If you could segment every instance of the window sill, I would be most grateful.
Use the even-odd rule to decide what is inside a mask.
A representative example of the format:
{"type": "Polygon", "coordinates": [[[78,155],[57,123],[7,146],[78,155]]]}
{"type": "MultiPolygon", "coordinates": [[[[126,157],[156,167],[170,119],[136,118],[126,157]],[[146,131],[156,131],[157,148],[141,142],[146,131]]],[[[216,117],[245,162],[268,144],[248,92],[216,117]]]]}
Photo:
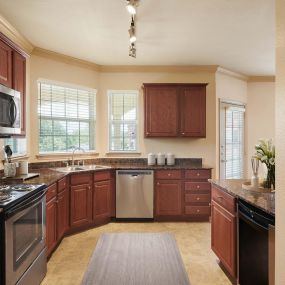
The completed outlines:
{"type": "MultiPolygon", "coordinates": [[[[66,157],[70,158],[72,156],[72,152],[67,152],[69,153],[41,153],[37,155],[36,156],[37,159],[44,159],[59,158],[66,157]]],[[[96,156],[100,155],[99,154],[98,152],[81,152],[77,151],[79,152],[75,152],[74,156],[77,157],[96,156]]]]}
{"type": "Polygon", "coordinates": [[[141,155],[141,152],[138,152],[134,151],[136,152],[126,151],[110,151],[104,154],[108,156],[115,155],[141,155]]]}
{"type": "Polygon", "coordinates": [[[29,155],[28,157],[27,154],[20,154],[18,155],[14,155],[11,159],[12,161],[27,160],[29,159],[29,155]]]}

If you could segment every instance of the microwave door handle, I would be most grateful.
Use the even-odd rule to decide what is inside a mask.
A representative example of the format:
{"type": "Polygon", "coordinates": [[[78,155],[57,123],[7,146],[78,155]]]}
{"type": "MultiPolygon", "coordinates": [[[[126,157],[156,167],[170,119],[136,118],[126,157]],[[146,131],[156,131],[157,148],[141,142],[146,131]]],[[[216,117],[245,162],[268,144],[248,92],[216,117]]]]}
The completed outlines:
{"type": "Polygon", "coordinates": [[[9,119],[12,126],[13,124],[13,120],[11,112],[12,114],[12,105],[14,101],[12,98],[9,102],[9,108],[8,106],[9,112],[8,111],[9,119]]]}
{"type": "Polygon", "coordinates": [[[13,126],[16,120],[17,116],[17,106],[14,100],[12,98],[12,104],[13,112],[12,123],[11,121],[12,125],[13,126]]]}

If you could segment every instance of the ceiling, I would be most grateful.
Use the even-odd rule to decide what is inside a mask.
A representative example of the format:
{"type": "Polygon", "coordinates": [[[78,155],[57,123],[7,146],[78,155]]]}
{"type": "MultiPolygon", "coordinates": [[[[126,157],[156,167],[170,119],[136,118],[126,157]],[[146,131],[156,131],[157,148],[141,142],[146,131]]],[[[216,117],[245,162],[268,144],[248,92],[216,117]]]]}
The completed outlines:
{"type": "Polygon", "coordinates": [[[219,65],[249,75],[275,75],[275,13],[274,0],[157,0],[141,0],[137,15],[137,59],[128,57],[128,30],[130,22],[130,18],[125,8],[125,0],[27,0],[0,0],[0,13],[35,46],[99,64],[104,65],[219,65]]]}

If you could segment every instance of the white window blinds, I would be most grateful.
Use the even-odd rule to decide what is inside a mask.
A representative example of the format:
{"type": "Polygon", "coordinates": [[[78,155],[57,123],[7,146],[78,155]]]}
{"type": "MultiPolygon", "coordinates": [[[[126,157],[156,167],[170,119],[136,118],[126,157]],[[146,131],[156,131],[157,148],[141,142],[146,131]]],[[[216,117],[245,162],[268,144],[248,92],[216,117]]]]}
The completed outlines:
{"type": "Polygon", "coordinates": [[[244,106],[233,105],[231,106],[226,106],[225,115],[225,179],[236,179],[243,178],[244,168],[244,118],[245,110],[244,106]]]}
{"type": "Polygon", "coordinates": [[[109,101],[109,151],[137,151],[138,145],[137,129],[138,127],[138,93],[135,91],[129,91],[125,92],[121,91],[108,91],[109,101]]]}
{"type": "Polygon", "coordinates": [[[38,105],[39,131],[39,153],[60,152],[69,152],[73,146],[84,148],[84,150],[89,151],[95,150],[95,120],[96,116],[95,111],[96,95],[95,90],[77,88],[63,86],[51,83],[39,82],[38,105]]]}

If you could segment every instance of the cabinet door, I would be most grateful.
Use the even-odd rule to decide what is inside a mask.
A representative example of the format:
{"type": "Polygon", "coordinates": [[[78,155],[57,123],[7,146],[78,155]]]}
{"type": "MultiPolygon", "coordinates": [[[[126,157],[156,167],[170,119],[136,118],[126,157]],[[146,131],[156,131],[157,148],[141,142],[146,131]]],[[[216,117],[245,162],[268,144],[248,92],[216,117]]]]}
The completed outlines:
{"type": "Polygon", "coordinates": [[[173,216],[182,215],[182,207],[181,182],[177,180],[160,180],[156,182],[156,215],[159,216],[173,216]]]}
{"type": "Polygon", "coordinates": [[[26,96],[25,92],[26,84],[26,59],[20,54],[14,51],[13,54],[13,88],[21,93],[21,104],[22,102],[21,111],[21,118],[22,122],[21,131],[21,135],[23,136],[25,135],[26,125],[26,119],[25,121],[26,113],[26,96]]]}
{"type": "Polygon", "coordinates": [[[110,205],[111,199],[110,195],[111,185],[111,181],[109,180],[107,181],[96,182],[94,185],[93,206],[93,215],[94,219],[104,217],[109,217],[111,216],[110,209],[110,205]]]}
{"type": "Polygon", "coordinates": [[[57,207],[57,240],[59,240],[63,237],[64,233],[68,230],[69,220],[69,193],[67,189],[64,190],[58,194],[57,207]]]}
{"type": "Polygon", "coordinates": [[[181,109],[180,118],[180,135],[184,137],[206,137],[206,86],[190,86],[188,87],[180,87],[180,111],[181,109]]]}
{"type": "Polygon", "coordinates": [[[53,198],[53,199],[49,201],[46,205],[46,240],[47,252],[47,256],[49,256],[55,247],[57,243],[57,221],[56,223],[57,217],[57,208],[56,197],[53,198]]]}
{"type": "Polygon", "coordinates": [[[222,263],[228,271],[233,277],[236,277],[236,225],[237,227],[236,217],[212,200],[212,210],[211,233],[211,245],[212,249],[218,257],[222,263]]]}
{"type": "Polygon", "coordinates": [[[84,185],[71,186],[70,191],[71,198],[70,201],[70,223],[71,227],[75,227],[84,225],[88,224],[92,222],[92,192],[91,185],[89,184],[82,184],[84,185]]]}
{"type": "Polygon", "coordinates": [[[173,137],[177,136],[178,124],[178,99],[177,86],[157,85],[144,86],[145,114],[145,137],[173,137]]]}
{"type": "Polygon", "coordinates": [[[12,88],[12,50],[10,47],[0,40],[0,84],[2,84],[10,88],[12,88]]]}

